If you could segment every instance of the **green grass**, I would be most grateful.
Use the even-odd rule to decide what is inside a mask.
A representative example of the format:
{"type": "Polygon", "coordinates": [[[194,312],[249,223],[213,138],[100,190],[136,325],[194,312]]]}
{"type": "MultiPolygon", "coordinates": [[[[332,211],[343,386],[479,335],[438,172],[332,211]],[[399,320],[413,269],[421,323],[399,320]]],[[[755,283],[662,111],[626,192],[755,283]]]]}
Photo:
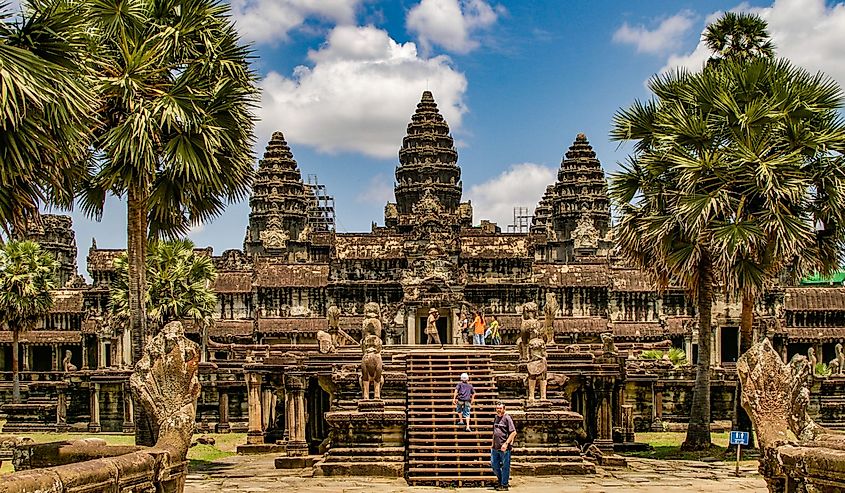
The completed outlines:
{"type": "MultiPolygon", "coordinates": [[[[685,438],[686,434],[677,432],[643,432],[636,434],[636,441],[649,444],[654,448],[650,451],[625,453],[624,455],[635,457],[671,460],[700,460],[704,458],[713,458],[721,460],[733,460],[727,456],[729,440],[729,432],[711,433],[712,446],[706,450],[691,452],[680,451],[680,447],[685,438]]],[[[742,462],[751,461],[756,461],[756,451],[747,452],[743,451],[742,456],[742,462]]]]}

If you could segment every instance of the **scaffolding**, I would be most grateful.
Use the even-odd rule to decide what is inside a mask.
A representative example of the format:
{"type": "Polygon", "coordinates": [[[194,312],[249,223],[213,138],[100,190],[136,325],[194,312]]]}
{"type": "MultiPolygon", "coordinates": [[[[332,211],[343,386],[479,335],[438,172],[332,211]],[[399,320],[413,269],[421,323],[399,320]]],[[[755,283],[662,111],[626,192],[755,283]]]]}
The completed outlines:
{"type": "Polygon", "coordinates": [[[529,231],[533,216],[529,207],[518,206],[513,208],[513,223],[507,226],[507,233],[528,233],[529,231]]]}
{"type": "Polygon", "coordinates": [[[328,194],[325,185],[319,183],[318,178],[316,174],[308,174],[305,185],[309,191],[309,195],[311,199],[308,210],[308,223],[312,231],[319,232],[335,232],[335,201],[333,196],[328,194]]]}

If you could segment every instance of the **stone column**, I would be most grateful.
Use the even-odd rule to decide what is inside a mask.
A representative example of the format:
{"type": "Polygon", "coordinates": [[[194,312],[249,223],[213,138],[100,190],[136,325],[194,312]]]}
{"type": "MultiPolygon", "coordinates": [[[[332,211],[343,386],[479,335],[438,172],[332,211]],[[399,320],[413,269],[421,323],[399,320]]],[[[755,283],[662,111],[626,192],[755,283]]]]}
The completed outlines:
{"type": "Polygon", "coordinates": [[[684,342],[685,352],[687,359],[691,364],[695,365],[697,362],[693,360],[693,352],[692,348],[693,346],[691,337],[685,337],[684,342]]]}
{"type": "Polygon", "coordinates": [[[52,371],[59,371],[60,367],[60,359],[61,359],[59,354],[60,352],[58,344],[51,344],[52,365],[52,371]]]}
{"type": "Polygon", "coordinates": [[[663,431],[662,421],[663,401],[663,384],[658,382],[653,382],[653,401],[652,405],[653,409],[653,418],[651,426],[651,431],[663,431]]]}
{"type": "Polygon", "coordinates": [[[134,410],[134,405],[133,396],[129,384],[124,384],[123,389],[123,405],[124,413],[122,429],[123,433],[135,433],[134,410]]]}
{"type": "Polygon", "coordinates": [[[721,350],[720,345],[717,345],[717,334],[721,332],[721,327],[717,327],[714,331],[712,326],[709,336],[711,339],[710,363],[711,367],[721,366],[719,355],[721,354],[721,350]]]}
{"type": "Polygon", "coordinates": [[[229,416],[229,395],[218,387],[218,407],[219,421],[215,428],[216,433],[230,433],[229,416]]]}
{"type": "Polygon", "coordinates": [[[272,400],[273,390],[265,388],[261,391],[262,429],[265,430],[269,429],[273,423],[272,400]]]}
{"type": "Polygon", "coordinates": [[[22,354],[21,371],[31,371],[30,363],[30,359],[31,348],[29,344],[20,344],[20,347],[23,349],[22,354]]]}
{"type": "Polygon", "coordinates": [[[264,444],[264,435],[262,427],[261,394],[261,386],[262,378],[261,374],[248,372],[246,376],[248,395],[248,423],[247,444],[251,445],[264,444]]]}
{"type": "Polygon", "coordinates": [[[603,451],[612,451],[613,447],[612,434],[613,417],[612,402],[612,396],[614,384],[613,379],[602,378],[598,378],[595,383],[595,387],[597,404],[597,437],[593,443],[603,451]]]}
{"type": "Polygon", "coordinates": [[[622,438],[624,443],[632,443],[635,441],[634,424],[634,409],[632,405],[620,405],[621,413],[621,418],[622,438]]]}
{"type": "Polygon", "coordinates": [[[296,375],[286,375],[285,379],[286,401],[288,404],[286,411],[287,427],[289,438],[286,446],[287,456],[305,456],[308,452],[308,448],[305,435],[306,423],[305,398],[306,380],[304,377],[296,375]]]}
{"type": "Polygon", "coordinates": [[[90,420],[88,428],[88,432],[101,432],[100,421],[99,398],[100,385],[96,383],[89,383],[90,393],[90,420]]]}
{"type": "Polygon", "coordinates": [[[57,432],[64,432],[68,430],[67,421],[67,393],[66,389],[67,385],[66,383],[62,383],[56,387],[57,391],[57,405],[56,414],[57,418],[56,429],[57,432]]]}
{"type": "Polygon", "coordinates": [[[104,340],[98,337],[97,340],[97,369],[101,369],[105,367],[105,345],[104,340]]]}
{"type": "Polygon", "coordinates": [[[84,334],[82,337],[81,350],[81,357],[82,359],[80,368],[83,370],[89,369],[88,360],[87,338],[84,334]]]}
{"type": "Polygon", "coordinates": [[[406,324],[406,328],[407,344],[412,345],[418,343],[417,339],[416,316],[416,306],[407,306],[408,314],[408,318],[406,324]]]}

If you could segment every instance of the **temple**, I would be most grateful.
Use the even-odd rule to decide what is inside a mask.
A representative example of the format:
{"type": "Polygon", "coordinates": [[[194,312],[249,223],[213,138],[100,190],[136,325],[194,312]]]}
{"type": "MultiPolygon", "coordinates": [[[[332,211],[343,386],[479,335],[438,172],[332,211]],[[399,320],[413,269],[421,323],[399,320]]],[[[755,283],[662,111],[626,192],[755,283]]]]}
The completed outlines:
{"type": "MultiPolygon", "coordinates": [[[[643,273],[624,264],[615,253],[606,177],[587,136],[579,133],[563,157],[555,182],[548,185],[535,210],[529,233],[502,233],[497,224],[474,218],[472,204],[462,201],[461,171],[453,138],[432,94],[426,90],[417,106],[400,147],[393,200],[385,205],[383,223],[364,233],[336,233],[314,213],[314,198],[282,133],[274,133],[257,168],[243,250],[201,251],[212,257],[218,274],[214,286],[218,304],[214,324],[203,332],[185,321],[187,336],[202,345],[197,425],[200,430],[248,432],[243,450],[279,451],[279,467],[309,464],[320,474],[373,474],[403,476],[413,483],[489,481],[486,459],[494,401],[505,401],[521,431],[513,466],[526,474],[584,473],[595,467],[583,451],[591,443],[611,462],[613,450],[633,445],[635,431],[683,428],[689,415],[695,368],[660,355],[674,346],[695,361],[699,336],[693,301],[678,287],[658,292],[643,273]],[[450,426],[451,388],[462,371],[467,371],[479,390],[477,430],[469,434],[450,426]],[[497,317],[502,327],[502,346],[465,346],[458,329],[459,320],[475,310],[497,317]],[[424,345],[426,318],[433,308],[438,312],[437,331],[446,348],[424,345]],[[421,445],[434,440],[438,454],[421,445]]],[[[76,274],[76,244],[69,218],[47,215],[33,236],[62,263],[53,312],[21,339],[23,403],[11,403],[11,332],[0,330],[0,396],[7,419],[4,431],[55,430],[134,432],[133,404],[129,386],[128,334],[106,316],[116,251],[89,247],[88,260],[89,283],[76,274]]],[[[840,285],[772,286],[756,307],[755,340],[767,335],[784,358],[813,349],[820,361],[838,361],[845,336],[845,289],[840,285]]],[[[711,398],[714,429],[730,427],[736,396],[740,306],[722,296],[714,304],[711,398]]],[[[833,428],[844,426],[845,368],[838,365],[832,375],[816,379],[810,410],[820,423],[833,428]]]]}

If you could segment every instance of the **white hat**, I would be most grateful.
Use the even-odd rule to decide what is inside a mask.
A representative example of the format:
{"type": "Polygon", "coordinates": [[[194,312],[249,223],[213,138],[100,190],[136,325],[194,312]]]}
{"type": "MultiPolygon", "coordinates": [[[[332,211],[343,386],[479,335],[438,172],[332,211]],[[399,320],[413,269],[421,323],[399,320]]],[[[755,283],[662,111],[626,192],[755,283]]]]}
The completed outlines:
{"type": "Polygon", "coordinates": [[[469,377],[467,373],[465,372],[460,375],[461,382],[462,381],[468,381],[469,377]]]}

